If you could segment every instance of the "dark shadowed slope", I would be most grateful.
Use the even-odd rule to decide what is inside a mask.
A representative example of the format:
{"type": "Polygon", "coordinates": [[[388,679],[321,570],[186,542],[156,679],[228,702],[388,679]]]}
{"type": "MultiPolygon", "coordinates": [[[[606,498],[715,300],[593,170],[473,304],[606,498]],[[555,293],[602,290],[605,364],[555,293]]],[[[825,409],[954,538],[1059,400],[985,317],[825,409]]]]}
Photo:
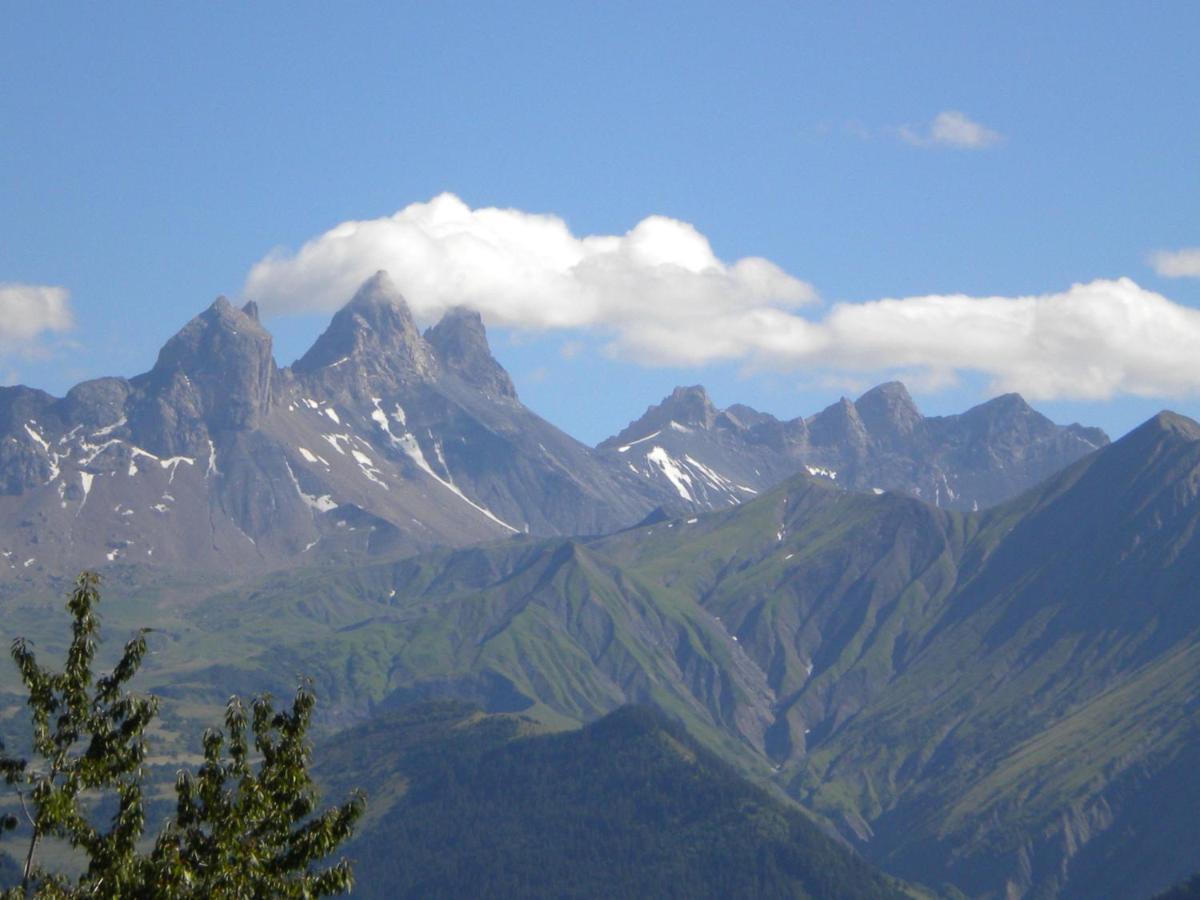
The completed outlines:
{"type": "Polygon", "coordinates": [[[817,478],[799,477],[748,503],[715,514],[678,518],[590,541],[517,541],[347,571],[283,578],[252,595],[212,601],[212,621],[228,615],[292,648],[261,663],[279,671],[312,670],[338,701],[368,695],[378,708],[423,697],[456,696],[558,722],[581,722],[630,701],[659,704],[726,757],[775,780],[857,840],[864,853],[897,874],[932,883],[951,882],[975,896],[1145,897],[1200,868],[1190,824],[1200,789],[1193,749],[1200,744],[1200,610],[1197,606],[1200,427],[1165,414],[1011,503],[980,515],[941,510],[902,496],[846,493],[817,478]],[[299,621],[306,622],[302,645],[289,635],[299,621]]]}
{"type": "Polygon", "coordinates": [[[335,791],[365,775],[373,809],[348,852],[356,859],[356,893],[369,897],[762,897],[861,900],[905,897],[897,884],[824,834],[800,812],[749,784],[659,713],[647,708],[625,707],[576,732],[536,735],[534,723],[517,716],[482,716],[458,705],[440,704],[380,718],[345,734],[319,750],[320,771],[335,791]]]}

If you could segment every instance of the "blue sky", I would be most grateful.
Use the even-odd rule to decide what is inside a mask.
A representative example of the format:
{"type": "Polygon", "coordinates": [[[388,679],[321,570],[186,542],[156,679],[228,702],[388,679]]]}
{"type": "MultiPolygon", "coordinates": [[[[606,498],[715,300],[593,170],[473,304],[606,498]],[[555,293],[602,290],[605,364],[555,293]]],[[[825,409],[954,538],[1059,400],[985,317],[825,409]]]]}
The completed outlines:
{"type": "MultiPolygon", "coordinates": [[[[1118,435],[1164,406],[1199,416],[1200,364],[1187,359],[1200,278],[1160,276],[1148,255],[1200,247],[1199,6],[1194,3],[644,4],[481,4],[28,5],[6,9],[0,84],[0,284],[65,288],[74,328],[52,317],[39,337],[13,323],[40,307],[5,307],[0,334],[0,374],[59,394],[82,378],[145,371],[164,340],[220,293],[243,297],[253,267],[275,249],[284,261],[340,223],[379,219],[450,192],[470,211],[494,207],[558,217],[572,236],[625,235],[650,215],[690,224],[722,265],[761,256],[820,298],[794,308],[763,297],[749,299],[820,350],[768,348],[748,331],[732,349],[713,349],[714,331],[743,331],[732,299],[708,332],[694,332],[684,297],[652,319],[618,319],[619,308],[558,327],[500,305],[489,311],[495,350],[532,408],[587,442],[603,439],[680,383],[704,383],[720,405],[743,401],[783,416],[805,414],[893,374],[912,376],[919,405],[930,414],[959,410],[1006,386],[1024,387],[1053,418],[1098,424],[1118,435]],[[993,303],[996,319],[1018,331],[1055,317],[1055,331],[1011,345],[1031,358],[1020,366],[967,364],[1007,349],[977,346],[993,325],[961,324],[982,306],[966,304],[947,325],[940,301],[880,310],[874,300],[950,296],[1047,299],[1028,306],[993,303]],[[929,372],[902,352],[925,334],[931,342],[929,372]],[[674,348],[645,335],[680,316],[674,348]],[[838,303],[860,314],[834,327],[838,303]],[[1110,286],[1069,295],[1072,284],[1110,286]]],[[[327,314],[291,311],[281,291],[269,319],[281,365],[297,357],[321,328],[327,314]]],[[[654,307],[654,291],[639,281],[633,293],[654,307]]],[[[647,278],[645,266],[620,272],[623,279],[647,278]]]]}

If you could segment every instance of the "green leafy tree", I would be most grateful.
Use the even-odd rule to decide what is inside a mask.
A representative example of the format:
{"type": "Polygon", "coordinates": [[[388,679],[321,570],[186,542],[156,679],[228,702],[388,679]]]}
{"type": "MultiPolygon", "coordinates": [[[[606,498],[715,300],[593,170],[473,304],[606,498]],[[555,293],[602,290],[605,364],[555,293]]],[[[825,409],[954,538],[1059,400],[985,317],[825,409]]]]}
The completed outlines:
{"type": "MultiPolygon", "coordinates": [[[[348,837],[365,804],[358,793],[342,806],[314,815],[317,791],[307,771],[310,753],[306,735],[315,701],[311,690],[302,685],[289,711],[275,711],[269,696],[253,700],[251,722],[236,696],[227,707],[226,733],[210,729],[203,737],[205,762],[195,777],[184,770],[177,779],[177,816],[168,822],[149,853],[138,852],[145,824],[141,766],[146,754],[144,731],[157,712],[157,698],[134,695],[125,689],[146,655],[146,629],[129,641],[112,672],[94,681],[92,670],[98,634],[99,575],[85,571],[66,605],[73,617],[72,637],[62,672],[43,668],[24,639],[13,642],[12,655],[29,695],[34,763],[0,752],[0,773],[15,787],[29,830],[20,886],[9,890],[9,897],[213,897],[322,896],[347,890],[353,879],[345,860],[321,871],[316,865],[348,837]],[[75,880],[41,870],[36,862],[39,845],[48,837],[61,839],[83,852],[88,865],[75,880]],[[115,794],[117,806],[107,830],[92,824],[87,811],[101,799],[115,794]],[[253,758],[247,737],[248,726],[254,731],[253,758]]],[[[11,830],[17,823],[7,815],[0,827],[11,830]]]]}
{"type": "Polygon", "coordinates": [[[93,682],[93,667],[99,624],[95,610],[99,600],[99,575],[84,572],[79,578],[66,606],[73,616],[72,637],[62,671],[53,671],[40,665],[26,640],[19,638],[12,644],[12,655],[28,693],[35,764],[6,754],[0,760],[0,768],[9,784],[15,786],[31,831],[23,864],[22,894],[39,883],[45,896],[67,893],[67,880],[39,871],[36,861],[37,848],[45,837],[61,838],[84,851],[90,863],[78,883],[80,889],[104,884],[104,894],[115,897],[137,877],[136,843],[144,828],[141,765],[145,755],[144,730],[157,712],[156,698],[135,696],[123,688],[136,673],[146,653],[146,631],[140,631],[128,644],[113,671],[93,682]],[[85,800],[92,801],[98,791],[117,794],[119,806],[107,831],[93,825],[86,814],[85,800]]]}
{"type": "Polygon", "coordinates": [[[290,711],[275,711],[270,696],[259,697],[252,703],[250,723],[242,703],[235,696],[227,707],[224,733],[214,729],[204,734],[204,763],[195,776],[182,771],[177,781],[177,814],[158,839],[151,860],[158,888],[171,897],[315,897],[344,892],[352,886],[352,873],[347,860],[320,871],[313,867],[350,836],[364,805],[360,794],[355,794],[348,803],[313,817],[317,792],[308,772],[310,749],[305,737],[315,699],[304,685],[296,694],[290,711]],[[253,732],[253,747],[261,759],[256,769],[251,760],[248,723],[253,732]]]}

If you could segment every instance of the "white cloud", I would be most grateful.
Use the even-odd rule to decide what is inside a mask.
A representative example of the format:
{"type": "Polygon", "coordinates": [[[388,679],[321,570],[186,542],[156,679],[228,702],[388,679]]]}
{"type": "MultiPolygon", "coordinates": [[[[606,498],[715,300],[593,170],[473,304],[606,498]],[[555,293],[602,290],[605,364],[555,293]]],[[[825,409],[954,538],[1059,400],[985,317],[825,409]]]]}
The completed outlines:
{"type": "Polygon", "coordinates": [[[908,126],[898,129],[902,139],[915,146],[928,147],[940,146],[961,149],[979,150],[989,147],[1001,141],[1004,137],[997,132],[971,119],[961,111],[947,110],[939,113],[927,129],[918,130],[908,126]]]}
{"type": "Polygon", "coordinates": [[[997,390],[1016,390],[1033,399],[1103,399],[1119,394],[1180,396],[1200,390],[1200,313],[1124,279],[1077,284],[1062,292],[1020,297],[923,296],[837,304],[821,310],[810,287],[766,260],[754,258],[725,263],[716,258],[707,240],[690,224],[659,217],[646,218],[625,235],[576,238],[560,218],[499,209],[472,210],[449,194],[383,219],[346,223],[312,240],[293,255],[275,253],[253,267],[244,292],[275,313],[337,309],[376,269],[387,269],[420,318],[431,321],[452,305],[464,304],[481,310],[489,324],[533,330],[589,330],[605,337],[609,354],[643,365],[698,366],[719,361],[739,361],[748,366],[847,378],[897,372],[930,390],[953,383],[961,373],[983,373],[997,390]]]}
{"type": "MultiPolygon", "coordinates": [[[[474,307],[491,323],[535,330],[600,326],[613,332],[619,345],[648,333],[681,333],[698,323],[707,329],[750,312],[773,316],[815,300],[813,289],[763,258],[745,258],[728,265],[717,258],[707,240],[690,224],[660,216],[647,217],[625,234],[575,237],[561,218],[498,208],[471,209],[454,195],[442,194],[429,202],[413,204],[387,218],[346,222],[305,244],[296,254],[274,253],[252,267],[243,291],[267,312],[329,311],[340,307],[372,272],[386,268],[419,319],[430,321],[455,304],[474,307]]],[[[728,355],[739,355],[734,345],[728,355]]]]}
{"type": "Polygon", "coordinates": [[[46,332],[64,331],[73,327],[73,318],[69,301],[69,292],[63,287],[15,283],[0,283],[0,349],[13,349],[30,350],[29,343],[46,332]]]}
{"type": "Polygon", "coordinates": [[[1017,391],[1032,399],[1067,398],[1101,400],[1123,393],[1144,396],[1182,396],[1200,391],[1200,357],[1193,348],[1200,345],[1200,311],[1181,306],[1124,278],[1075,285],[1063,292],[1023,297],[930,296],[836,305],[817,326],[823,346],[810,353],[791,356],[792,364],[814,364],[855,372],[909,368],[938,381],[951,372],[977,372],[990,376],[994,390],[1017,391]]]}
{"type": "Polygon", "coordinates": [[[1175,251],[1158,251],[1151,254],[1149,259],[1152,267],[1160,276],[1171,278],[1200,278],[1200,247],[1186,248],[1175,251]]]}

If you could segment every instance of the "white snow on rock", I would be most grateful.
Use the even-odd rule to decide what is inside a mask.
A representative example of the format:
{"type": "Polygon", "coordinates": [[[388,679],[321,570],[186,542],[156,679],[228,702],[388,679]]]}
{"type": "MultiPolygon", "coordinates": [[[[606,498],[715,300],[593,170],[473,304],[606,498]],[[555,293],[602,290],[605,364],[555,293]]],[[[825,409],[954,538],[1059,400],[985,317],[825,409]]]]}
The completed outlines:
{"type": "Polygon", "coordinates": [[[103,427],[92,433],[91,437],[95,438],[109,435],[115,430],[125,425],[128,421],[124,415],[119,420],[103,427]]]}
{"type": "MultiPolygon", "coordinates": [[[[328,495],[313,496],[304,492],[298,480],[290,466],[285,459],[285,466],[297,493],[304,503],[316,512],[329,512],[339,505],[328,495]]],[[[310,549],[311,544],[305,550],[310,549]]]]}
{"type": "Polygon", "coordinates": [[[651,434],[633,441],[631,443],[617,448],[617,452],[621,453],[625,453],[632,447],[636,445],[652,439],[660,435],[662,430],[658,430],[651,434]]]}
{"type": "Polygon", "coordinates": [[[646,457],[648,461],[658,466],[682,498],[690,502],[695,502],[689,489],[692,485],[692,479],[670,456],[664,448],[655,445],[646,457]]]}
{"type": "Polygon", "coordinates": [[[185,463],[192,466],[195,466],[195,459],[182,456],[177,456],[166,459],[159,460],[160,466],[164,469],[169,470],[169,477],[168,484],[173,483],[177,468],[180,463],[185,463]]]}
{"type": "Polygon", "coordinates": [[[83,491],[83,498],[80,504],[81,511],[87,500],[91,490],[94,479],[94,475],[92,473],[80,471],[79,474],[83,491]]]}

